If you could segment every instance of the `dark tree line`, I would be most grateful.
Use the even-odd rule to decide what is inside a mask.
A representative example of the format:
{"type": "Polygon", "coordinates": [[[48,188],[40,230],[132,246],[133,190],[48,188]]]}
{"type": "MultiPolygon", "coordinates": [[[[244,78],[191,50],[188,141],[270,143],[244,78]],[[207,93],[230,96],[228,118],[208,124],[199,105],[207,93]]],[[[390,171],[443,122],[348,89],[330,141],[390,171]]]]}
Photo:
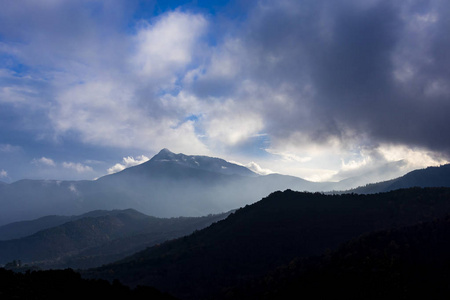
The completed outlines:
{"type": "Polygon", "coordinates": [[[303,258],[298,258],[257,280],[251,281],[244,285],[229,289],[224,295],[225,299],[267,300],[284,299],[428,299],[450,299],[450,216],[447,217],[398,229],[380,231],[362,236],[345,243],[336,250],[317,257],[303,258]]]}
{"type": "Polygon", "coordinates": [[[176,299],[169,295],[160,292],[153,288],[140,286],[134,289],[125,286],[116,280],[111,283],[105,280],[89,279],[83,279],[80,274],[71,269],[59,270],[35,271],[17,272],[0,268],[0,299],[34,299],[38,300],[43,299],[49,300],[56,299],[89,297],[99,297],[99,299],[117,299],[148,299],[163,300],[176,299]]]}

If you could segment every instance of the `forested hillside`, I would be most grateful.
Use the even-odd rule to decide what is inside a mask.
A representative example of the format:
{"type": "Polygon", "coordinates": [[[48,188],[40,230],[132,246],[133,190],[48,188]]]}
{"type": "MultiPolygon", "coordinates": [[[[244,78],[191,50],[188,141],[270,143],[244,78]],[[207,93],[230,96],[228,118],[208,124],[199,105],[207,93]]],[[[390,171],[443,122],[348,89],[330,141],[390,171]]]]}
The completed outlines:
{"type": "Polygon", "coordinates": [[[320,299],[448,299],[450,291],[450,215],[436,220],[402,228],[380,231],[365,235],[345,243],[336,250],[327,253],[321,256],[306,258],[298,258],[259,279],[233,289],[228,290],[220,299],[262,299],[269,300],[297,298],[320,299]]]}
{"type": "Polygon", "coordinates": [[[227,218],[203,230],[198,231],[189,236],[155,246],[119,262],[83,273],[86,277],[117,278],[129,286],[150,285],[184,299],[213,299],[230,288],[263,275],[267,272],[298,257],[315,256],[334,249],[345,242],[371,232],[409,226],[441,217],[450,212],[450,188],[413,188],[378,194],[364,195],[351,194],[331,195],[290,191],[276,192],[256,203],[236,211],[227,218]]]}
{"type": "Polygon", "coordinates": [[[75,220],[57,226],[42,230],[29,236],[18,239],[0,241],[0,264],[5,264],[14,260],[34,267],[45,268],[84,268],[93,267],[112,262],[164,241],[189,234],[196,230],[202,229],[226,217],[229,213],[199,217],[159,218],[148,216],[132,209],[103,212],[93,212],[75,220]]]}

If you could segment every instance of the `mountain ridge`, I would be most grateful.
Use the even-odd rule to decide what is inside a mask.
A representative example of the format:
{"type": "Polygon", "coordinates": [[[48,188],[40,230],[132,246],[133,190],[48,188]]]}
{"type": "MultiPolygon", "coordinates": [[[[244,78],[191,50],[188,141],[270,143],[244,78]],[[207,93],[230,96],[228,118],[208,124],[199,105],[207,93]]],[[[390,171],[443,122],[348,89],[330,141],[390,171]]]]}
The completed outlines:
{"type": "Polygon", "coordinates": [[[60,215],[50,215],[31,220],[27,220],[15,222],[0,226],[0,241],[5,240],[17,239],[23,237],[30,235],[42,230],[61,225],[67,222],[74,221],[82,218],[89,217],[96,217],[108,215],[113,215],[122,211],[132,210],[134,209],[127,209],[123,210],[98,210],[92,211],[79,215],[64,216],[60,215]]]}
{"type": "Polygon", "coordinates": [[[106,210],[132,208],[157,217],[199,216],[224,212],[252,203],[274,191],[289,188],[300,190],[320,190],[323,185],[295,177],[283,175],[258,175],[246,168],[221,159],[204,156],[189,156],[182,154],[175,154],[164,148],[149,161],[91,181],[23,180],[0,186],[0,203],[5,209],[0,212],[0,225],[27,219],[33,219],[51,214],[64,215],[80,214],[101,208],[106,210]]]}
{"type": "Polygon", "coordinates": [[[259,176],[256,173],[243,166],[233,163],[232,163],[220,158],[200,155],[186,155],[182,153],[175,154],[168,149],[164,148],[157,154],[149,160],[149,162],[160,161],[175,161],[179,163],[193,168],[197,168],[201,169],[208,170],[229,175],[254,176],[259,176]]]}
{"type": "Polygon", "coordinates": [[[84,273],[87,278],[98,277],[110,280],[116,278],[128,285],[150,285],[183,299],[214,299],[226,289],[261,275],[278,266],[287,263],[295,257],[305,257],[322,254],[328,249],[334,249],[340,244],[358,236],[378,230],[386,230],[411,225],[441,217],[450,212],[450,188],[409,188],[379,194],[361,195],[355,194],[327,195],[320,193],[295,192],[290,190],[275,192],[255,203],[239,209],[225,219],[193,234],[152,247],[120,261],[95,269],[89,270],[84,273]]]}
{"type": "MultiPolygon", "coordinates": [[[[275,191],[289,189],[300,191],[339,193],[350,192],[364,193],[371,192],[368,188],[360,188],[352,190],[344,190],[340,188],[344,182],[312,182],[298,177],[279,174],[259,175],[242,166],[227,162],[223,159],[204,156],[192,156],[172,153],[167,149],[163,149],[146,163],[127,168],[119,172],[103,176],[95,180],[68,181],[52,180],[32,180],[26,179],[7,184],[0,184],[0,205],[4,208],[0,213],[0,225],[50,215],[77,215],[90,211],[101,209],[107,210],[133,208],[146,214],[159,217],[196,216],[226,212],[253,203],[275,191]]],[[[441,181],[443,186],[450,186],[450,167],[441,167],[441,181]]],[[[412,180],[411,184],[399,185],[386,184],[385,188],[373,191],[385,191],[395,188],[412,186],[412,180]]],[[[437,180],[429,181],[421,186],[434,186],[437,180]]]]}
{"type": "Polygon", "coordinates": [[[4,241],[0,241],[0,264],[5,264],[14,260],[42,268],[68,268],[93,267],[116,260],[158,243],[191,233],[192,231],[201,229],[213,223],[226,217],[230,212],[222,214],[191,218],[186,217],[174,218],[158,218],[146,215],[133,209],[104,211],[95,211],[87,213],[61,224],[40,230],[28,236],[4,241]]]}
{"type": "Polygon", "coordinates": [[[450,186],[450,163],[438,166],[431,166],[426,168],[414,170],[400,177],[385,181],[369,184],[345,191],[346,192],[362,193],[363,194],[384,192],[397,189],[413,187],[441,187],[450,186]]]}

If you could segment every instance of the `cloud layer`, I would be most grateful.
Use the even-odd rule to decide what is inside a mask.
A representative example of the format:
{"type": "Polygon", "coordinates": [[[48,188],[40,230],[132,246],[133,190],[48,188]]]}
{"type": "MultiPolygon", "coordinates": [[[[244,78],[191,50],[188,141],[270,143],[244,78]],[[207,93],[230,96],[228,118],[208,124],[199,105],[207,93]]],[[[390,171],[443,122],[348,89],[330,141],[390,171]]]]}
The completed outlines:
{"type": "MultiPolygon", "coordinates": [[[[404,172],[412,168],[445,163],[450,159],[449,121],[450,105],[450,22],[446,14],[450,9],[450,2],[442,0],[429,1],[283,0],[279,1],[252,1],[252,5],[238,6],[242,13],[240,18],[223,13],[211,14],[181,8],[171,9],[147,19],[133,18],[138,2],[124,1],[7,2],[0,13],[0,106],[16,116],[11,124],[44,140],[72,140],[82,144],[153,153],[164,147],[189,154],[212,154],[242,161],[253,161],[259,168],[291,173],[314,179],[338,179],[363,172],[368,172],[392,162],[405,161],[401,166],[396,164],[395,169],[404,172]]],[[[67,162],[65,167],[78,172],[89,172],[89,166],[67,162]]],[[[125,160],[107,170],[109,174],[131,165],[125,160]]],[[[129,161],[143,161],[141,157],[129,161]]]]}

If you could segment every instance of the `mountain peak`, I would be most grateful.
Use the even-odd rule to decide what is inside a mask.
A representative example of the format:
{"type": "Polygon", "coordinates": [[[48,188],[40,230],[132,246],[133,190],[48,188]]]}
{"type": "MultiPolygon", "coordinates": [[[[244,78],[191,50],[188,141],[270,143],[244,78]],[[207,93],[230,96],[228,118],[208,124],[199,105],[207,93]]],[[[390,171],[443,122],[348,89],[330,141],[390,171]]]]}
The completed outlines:
{"type": "Polygon", "coordinates": [[[168,149],[167,148],[163,148],[158,154],[169,154],[169,153],[173,154],[173,152],[172,152],[168,149]]]}
{"type": "Polygon", "coordinates": [[[248,168],[231,163],[219,158],[205,156],[191,155],[186,155],[182,153],[175,154],[166,148],[164,148],[150,160],[152,164],[153,163],[169,163],[191,168],[196,169],[200,169],[228,175],[257,176],[257,174],[249,170],[248,168]]]}
{"type": "Polygon", "coordinates": [[[169,149],[165,148],[164,148],[158,152],[159,153],[154,156],[160,156],[175,155],[175,153],[171,152],[169,149]]]}
{"type": "Polygon", "coordinates": [[[163,148],[160,152],[153,157],[152,160],[160,161],[163,160],[172,160],[176,155],[176,154],[172,152],[168,149],[167,148],[163,148]]]}

